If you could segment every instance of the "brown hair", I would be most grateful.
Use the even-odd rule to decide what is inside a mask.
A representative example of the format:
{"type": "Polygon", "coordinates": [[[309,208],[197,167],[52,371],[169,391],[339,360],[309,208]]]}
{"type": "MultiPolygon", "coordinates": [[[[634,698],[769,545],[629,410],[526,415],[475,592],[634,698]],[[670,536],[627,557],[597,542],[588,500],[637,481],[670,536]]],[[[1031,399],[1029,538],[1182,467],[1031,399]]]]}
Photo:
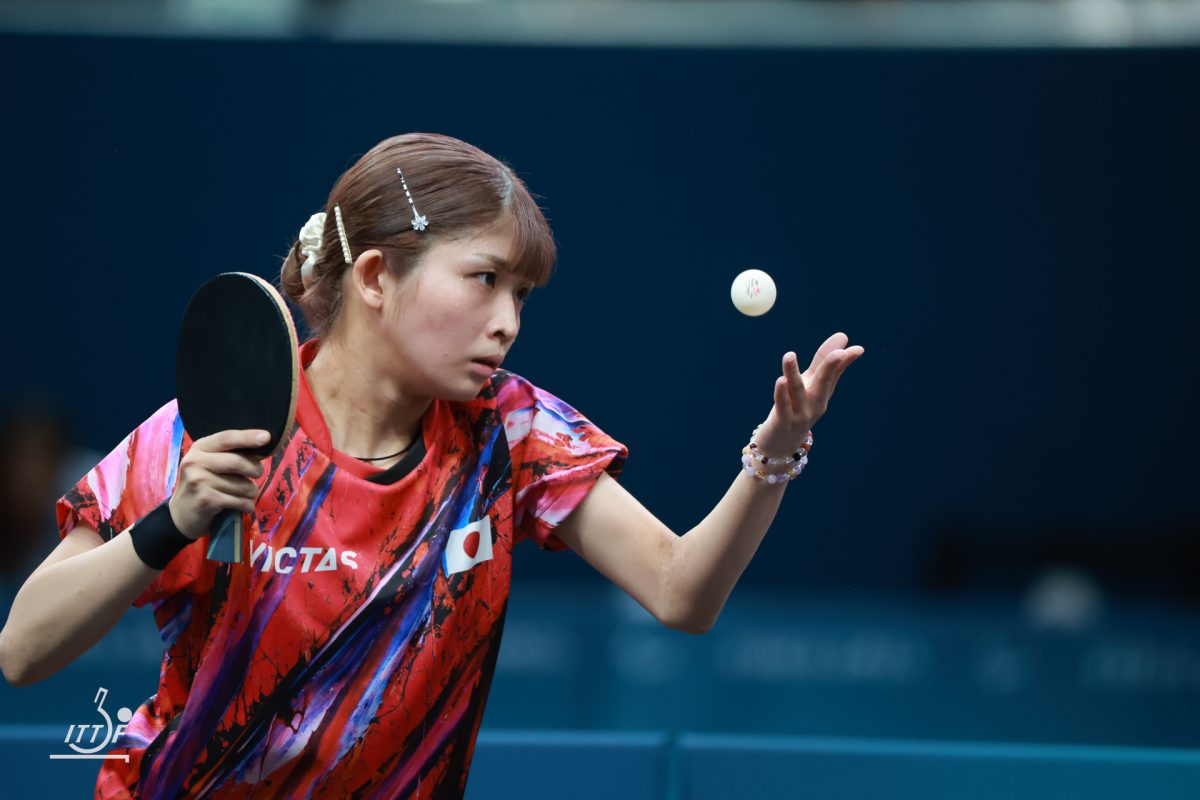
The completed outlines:
{"type": "Polygon", "coordinates": [[[352,258],[368,249],[380,249],[392,273],[399,277],[408,273],[432,244],[463,238],[482,231],[507,218],[513,222],[515,242],[510,259],[517,276],[540,286],[549,281],[556,255],[553,236],[543,214],[525,186],[509,166],[473,146],[452,137],[427,133],[411,133],[383,140],[364,155],[337,180],[327,200],[321,250],[308,289],[303,286],[299,269],[305,259],[297,240],[282,264],[279,287],[301,308],[313,336],[325,336],[334,324],[342,304],[342,279],[347,266],[337,230],[334,206],[340,207],[352,258]],[[401,169],[418,212],[430,221],[423,232],[412,229],[413,213],[396,169],[401,169]]]}

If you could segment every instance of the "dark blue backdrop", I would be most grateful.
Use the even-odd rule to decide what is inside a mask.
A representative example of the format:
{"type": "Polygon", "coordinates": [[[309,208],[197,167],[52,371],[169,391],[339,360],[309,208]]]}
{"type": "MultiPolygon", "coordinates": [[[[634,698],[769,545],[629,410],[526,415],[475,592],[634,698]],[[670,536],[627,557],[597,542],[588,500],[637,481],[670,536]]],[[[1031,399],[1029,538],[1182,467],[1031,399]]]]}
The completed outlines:
{"type": "MultiPolygon", "coordinates": [[[[381,137],[409,130],[435,130],[465,138],[512,164],[542,199],[562,249],[558,274],[531,302],[509,366],[573,404],[632,449],[624,483],[667,523],[681,533],[705,516],[736,474],[739,448],[768,410],[780,355],[795,348],[805,362],[827,334],[843,329],[868,352],[847,374],[817,432],[812,465],[789,495],[747,578],[811,586],[897,588],[924,582],[937,539],[949,529],[977,530],[996,551],[1028,547],[1056,525],[1105,540],[1152,544],[1197,518],[1194,396],[1197,143],[1199,51],[734,51],[558,49],[0,37],[0,71],[6,73],[3,218],[9,329],[5,391],[28,384],[55,386],[78,416],[85,444],[105,451],[170,396],[177,320],[191,289],[214,272],[238,268],[274,277],[280,256],[346,165],[381,137]],[[742,318],[728,302],[728,282],[748,266],[770,270],[781,292],[775,309],[762,319],[742,318]]],[[[531,546],[518,570],[570,576],[589,573],[575,557],[535,553],[531,546]]]]}

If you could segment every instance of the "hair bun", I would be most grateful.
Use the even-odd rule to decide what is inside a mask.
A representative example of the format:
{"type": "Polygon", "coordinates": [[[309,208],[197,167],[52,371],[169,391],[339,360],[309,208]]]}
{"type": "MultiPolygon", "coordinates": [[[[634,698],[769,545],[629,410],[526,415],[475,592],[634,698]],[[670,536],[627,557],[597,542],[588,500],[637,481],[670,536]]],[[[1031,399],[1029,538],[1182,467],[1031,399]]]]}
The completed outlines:
{"type": "Polygon", "coordinates": [[[300,271],[300,248],[302,243],[298,240],[293,244],[283,262],[280,273],[280,288],[285,295],[292,300],[299,303],[305,292],[305,288],[300,271]]]}

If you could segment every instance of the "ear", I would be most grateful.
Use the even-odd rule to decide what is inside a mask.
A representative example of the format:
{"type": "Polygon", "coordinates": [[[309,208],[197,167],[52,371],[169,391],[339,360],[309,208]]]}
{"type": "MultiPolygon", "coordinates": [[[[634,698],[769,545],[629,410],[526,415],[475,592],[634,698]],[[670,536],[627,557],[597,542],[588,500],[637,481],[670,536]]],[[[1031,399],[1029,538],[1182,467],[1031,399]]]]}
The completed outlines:
{"type": "Polygon", "coordinates": [[[353,288],[367,306],[377,310],[383,307],[387,288],[385,284],[392,282],[392,277],[388,271],[383,254],[378,249],[370,249],[361,253],[356,259],[351,271],[353,288]]]}

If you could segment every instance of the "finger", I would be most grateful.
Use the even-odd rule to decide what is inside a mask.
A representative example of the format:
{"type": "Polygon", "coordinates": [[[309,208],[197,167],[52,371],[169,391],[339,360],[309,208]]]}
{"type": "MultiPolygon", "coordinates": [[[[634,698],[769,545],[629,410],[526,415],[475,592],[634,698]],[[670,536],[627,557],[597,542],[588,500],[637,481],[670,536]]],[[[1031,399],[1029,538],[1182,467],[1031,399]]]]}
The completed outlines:
{"type": "Polygon", "coordinates": [[[783,370],[783,376],[787,382],[787,387],[793,410],[797,410],[801,407],[806,388],[803,377],[800,371],[797,354],[790,351],[784,355],[782,364],[783,370]]]}
{"type": "Polygon", "coordinates": [[[865,350],[862,346],[856,345],[855,346],[845,349],[842,354],[838,359],[838,362],[835,368],[836,372],[836,377],[840,377],[848,366],[864,354],[865,350]]]}
{"type": "Polygon", "coordinates": [[[205,469],[214,474],[257,478],[263,474],[263,464],[253,457],[232,453],[202,453],[197,463],[205,469]]]}
{"type": "Polygon", "coordinates": [[[225,430],[196,441],[195,445],[208,452],[221,452],[258,447],[266,443],[269,439],[269,435],[266,431],[258,430],[225,430]]]}
{"type": "Polygon", "coordinates": [[[257,498],[259,491],[258,486],[252,481],[248,479],[213,475],[209,482],[209,486],[221,494],[240,499],[248,498],[252,499],[257,498]]]}
{"type": "Polygon", "coordinates": [[[231,493],[221,492],[213,490],[206,495],[205,507],[209,513],[219,513],[223,511],[235,511],[253,514],[256,509],[256,497],[242,496],[231,493]]]}
{"type": "Polygon", "coordinates": [[[838,332],[827,338],[817,350],[809,366],[808,371],[815,371],[833,350],[843,347],[849,342],[846,333],[838,332]]]}
{"type": "Polygon", "coordinates": [[[776,378],[774,389],[774,403],[778,413],[782,418],[785,414],[794,413],[795,410],[788,391],[786,378],[782,377],[776,378]]]}
{"type": "Polygon", "coordinates": [[[860,357],[865,351],[865,349],[857,345],[844,351],[845,355],[839,358],[836,366],[833,370],[828,387],[827,399],[834,391],[838,382],[848,366],[860,357]]]}
{"type": "Polygon", "coordinates": [[[818,367],[815,378],[815,382],[820,391],[824,391],[835,374],[841,359],[845,351],[838,349],[833,349],[826,357],[818,367]]]}
{"type": "Polygon", "coordinates": [[[841,362],[838,369],[839,375],[852,363],[865,353],[865,348],[859,345],[855,345],[845,350],[846,356],[841,362]]]}

